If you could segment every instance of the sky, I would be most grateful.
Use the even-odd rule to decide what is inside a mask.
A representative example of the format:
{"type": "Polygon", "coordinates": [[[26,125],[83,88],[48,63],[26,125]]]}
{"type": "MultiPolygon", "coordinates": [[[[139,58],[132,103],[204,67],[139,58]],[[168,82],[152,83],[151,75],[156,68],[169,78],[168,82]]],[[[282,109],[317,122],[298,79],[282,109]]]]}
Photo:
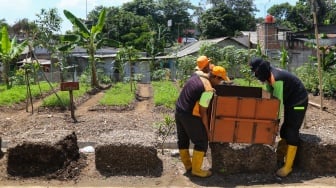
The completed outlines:
{"type": "MultiPolygon", "coordinates": [[[[59,14],[63,20],[61,28],[63,34],[66,30],[71,30],[71,23],[64,17],[63,10],[65,9],[73,13],[76,17],[81,18],[86,18],[86,14],[92,10],[97,6],[103,5],[107,7],[114,6],[119,6],[126,2],[129,2],[133,0],[0,0],[0,19],[6,19],[7,23],[11,25],[20,20],[26,18],[30,21],[37,20],[36,14],[39,14],[42,8],[47,10],[53,8],[58,8],[59,14]]],[[[280,4],[285,2],[288,0],[254,0],[254,3],[260,11],[255,13],[257,17],[262,17],[266,16],[266,10],[275,4],[280,4]]],[[[200,0],[190,0],[191,3],[198,5],[200,0]]],[[[297,0],[294,0],[289,3],[294,5],[297,0]]]]}

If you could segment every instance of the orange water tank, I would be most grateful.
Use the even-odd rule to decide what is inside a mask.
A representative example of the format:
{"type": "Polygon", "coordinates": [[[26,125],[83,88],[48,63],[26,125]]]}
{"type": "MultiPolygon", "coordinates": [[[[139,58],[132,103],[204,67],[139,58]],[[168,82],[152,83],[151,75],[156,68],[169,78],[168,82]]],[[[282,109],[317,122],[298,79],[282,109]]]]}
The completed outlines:
{"type": "Polygon", "coordinates": [[[275,23],[275,18],[271,15],[267,15],[265,18],[265,23],[275,23]]]}

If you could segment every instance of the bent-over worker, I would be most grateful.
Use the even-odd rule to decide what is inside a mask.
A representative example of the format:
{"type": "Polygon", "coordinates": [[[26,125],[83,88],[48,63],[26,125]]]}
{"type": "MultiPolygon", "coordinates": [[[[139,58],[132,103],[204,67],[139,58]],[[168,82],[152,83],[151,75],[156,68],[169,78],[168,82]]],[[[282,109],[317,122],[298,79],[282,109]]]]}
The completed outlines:
{"type": "Polygon", "coordinates": [[[299,137],[299,129],[300,129],[304,119],[308,103],[308,94],[303,84],[299,78],[285,70],[273,67],[269,64],[271,63],[260,58],[254,58],[250,63],[251,70],[254,72],[256,78],[260,81],[266,83],[267,89],[271,94],[280,100],[280,109],[279,116],[283,109],[284,119],[280,129],[280,135],[281,139],[278,144],[277,151],[277,160],[284,164],[283,167],[277,170],[276,174],[281,177],[285,177],[292,172],[292,168],[300,138],[299,137]]]}
{"type": "Polygon", "coordinates": [[[175,117],[177,132],[177,142],[181,159],[187,172],[191,171],[192,175],[200,177],[207,177],[211,175],[211,171],[201,169],[203,162],[203,158],[208,148],[208,134],[209,122],[207,109],[214,94],[213,86],[220,84],[224,80],[228,80],[225,69],[219,66],[215,66],[208,75],[208,77],[202,76],[194,73],[185,84],[180,94],[176,103],[176,108],[175,117]],[[193,155],[191,160],[189,152],[190,139],[194,146],[193,155]]]}

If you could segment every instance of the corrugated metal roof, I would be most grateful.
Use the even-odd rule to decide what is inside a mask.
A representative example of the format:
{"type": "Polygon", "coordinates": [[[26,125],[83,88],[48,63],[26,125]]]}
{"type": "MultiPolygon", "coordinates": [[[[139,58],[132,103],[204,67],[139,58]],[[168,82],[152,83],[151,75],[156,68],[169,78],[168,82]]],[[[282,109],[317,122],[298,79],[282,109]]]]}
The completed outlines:
{"type": "MultiPolygon", "coordinates": [[[[319,33],[331,34],[335,34],[336,29],[336,25],[318,25],[318,29],[319,33]]],[[[311,34],[315,32],[315,28],[313,26],[312,28],[307,30],[296,32],[294,33],[297,34],[311,34]]]]}
{"type": "MultiPolygon", "coordinates": [[[[103,55],[99,54],[95,54],[95,58],[106,58],[111,57],[109,58],[116,57],[117,54],[105,54],[103,55]]],[[[85,58],[89,58],[89,55],[83,55],[77,54],[73,56],[85,58]]]]}
{"type": "MultiPolygon", "coordinates": [[[[162,56],[158,56],[154,58],[157,59],[167,59],[180,58],[191,54],[198,53],[202,45],[207,44],[216,44],[228,39],[231,39],[241,44],[246,47],[248,47],[248,38],[246,37],[239,37],[235,38],[227,37],[220,37],[222,38],[208,39],[204,40],[200,40],[196,42],[192,43],[182,47],[177,53],[177,54],[162,56]]],[[[144,57],[139,59],[144,60],[149,60],[153,58],[148,57],[144,57]]]]}
{"type": "MultiPolygon", "coordinates": [[[[35,61],[36,61],[36,60],[29,57],[30,58],[27,58],[17,62],[17,64],[22,64],[31,63],[35,61]]],[[[51,61],[46,59],[37,59],[39,63],[39,64],[44,65],[52,64],[51,63],[51,61]]]]}
{"type": "Polygon", "coordinates": [[[257,36],[257,32],[255,31],[241,31],[241,32],[243,35],[248,37],[250,34],[250,41],[251,43],[256,45],[258,42],[257,36]]]}
{"type": "MultiPolygon", "coordinates": [[[[332,46],[336,45],[336,38],[331,38],[329,39],[319,39],[319,45],[322,46],[332,46]]],[[[300,40],[305,42],[316,43],[316,40],[314,39],[301,38],[297,38],[295,39],[300,40]]]]}
{"type": "Polygon", "coordinates": [[[195,53],[199,51],[201,46],[205,44],[215,44],[220,42],[224,40],[229,37],[223,37],[219,38],[213,39],[200,40],[198,41],[185,46],[184,48],[177,52],[177,55],[173,57],[178,57],[178,58],[186,56],[190,54],[191,54],[195,53]]]}
{"type": "Polygon", "coordinates": [[[251,41],[249,41],[247,36],[244,36],[240,37],[232,37],[231,39],[239,43],[247,48],[249,47],[249,42],[251,41]]]}

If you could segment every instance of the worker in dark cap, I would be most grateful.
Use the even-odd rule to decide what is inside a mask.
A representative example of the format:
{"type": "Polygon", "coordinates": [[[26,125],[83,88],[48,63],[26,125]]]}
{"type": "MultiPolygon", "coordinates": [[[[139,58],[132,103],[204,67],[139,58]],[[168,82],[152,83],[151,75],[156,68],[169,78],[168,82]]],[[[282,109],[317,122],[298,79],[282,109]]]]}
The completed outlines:
{"type": "Polygon", "coordinates": [[[284,164],[276,173],[279,177],[284,177],[291,173],[294,160],[299,142],[299,130],[303,122],[308,103],[308,94],[303,84],[299,78],[285,70],[284,70],[271,66],[269,62],[259,58],[253,58],[249,64],[251,69],[257,79],[266,84],[267,90],[275,97],[281,101],[279,116],[283,110],[284,115],[284,119],[280,129],[280,135],[281,139],[278,144],[277,149],[277,154],[278,162],[284,164]]]}

